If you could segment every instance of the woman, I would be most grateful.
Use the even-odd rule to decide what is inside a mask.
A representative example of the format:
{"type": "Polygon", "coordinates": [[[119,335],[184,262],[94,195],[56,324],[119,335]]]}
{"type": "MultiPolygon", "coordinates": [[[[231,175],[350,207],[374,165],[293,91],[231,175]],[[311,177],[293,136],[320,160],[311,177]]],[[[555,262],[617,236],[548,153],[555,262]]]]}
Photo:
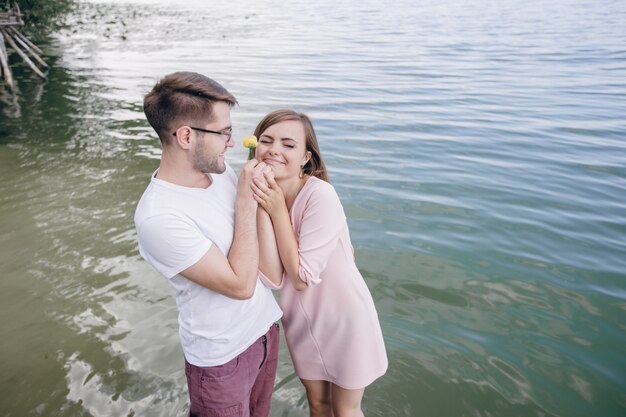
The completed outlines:
{"type": "Polygon", "coordinates": [[[255,157],[272,167],[272,173],[265,175],[266,183],[256,178],[252,185],[256,199],[263,210],[258,210],[258,225],[261,253],[260,276],[281,290],[280,304],[284,314],[282,319],[286,340],[296,373],[305,387],[311,416],[362,416],[361,403],[365,387],[385,373],[388,365],[382,334],[374,304],[368,289],[355,264],[346,218],[340,201],[334,189],[330,184],[311,121],[306,115],[289,110],[277,110],[267,115],[257,126],[255,134],[259,140],[255,157]]]}

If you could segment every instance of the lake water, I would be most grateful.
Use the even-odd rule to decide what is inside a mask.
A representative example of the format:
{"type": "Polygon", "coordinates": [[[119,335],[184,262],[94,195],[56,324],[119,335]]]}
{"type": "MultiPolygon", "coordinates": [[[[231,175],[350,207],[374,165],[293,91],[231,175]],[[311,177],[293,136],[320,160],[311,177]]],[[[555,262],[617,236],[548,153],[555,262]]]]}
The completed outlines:
{"type": "MultiPolygon", "coordinates": [[[[376,301],[390,360],[389,372],[367,389],[363,404],[366,416],[501,416],[623,416],[626,412],[626,23],[626,2],[616,0],[496,1],[484,0],[312,1],[151,1],[81,2],[63,29],[51,35],[34,34],[50,62],[49,80],[42,84],[12,55],[18,90],[14,96],[1,84],[0,88],[0,416],[184,416],[188,405],[172,288],[138,255],[133,220],[134,208],[158,162],[161,146],[142,115],[142,97],[161,76],[177,70],[194,70],[213,77],[229,89],[241,103],[232,113],[237,144],[269,110],[291,106],[312,116],[331,177],[347,212],[358,264],[376,301]]],[[[307,416],[306,400],[283,343],[271,416],[307,416]]],[[[226,158],[238,171],[247,152],[239,145],[226,158]]]]}

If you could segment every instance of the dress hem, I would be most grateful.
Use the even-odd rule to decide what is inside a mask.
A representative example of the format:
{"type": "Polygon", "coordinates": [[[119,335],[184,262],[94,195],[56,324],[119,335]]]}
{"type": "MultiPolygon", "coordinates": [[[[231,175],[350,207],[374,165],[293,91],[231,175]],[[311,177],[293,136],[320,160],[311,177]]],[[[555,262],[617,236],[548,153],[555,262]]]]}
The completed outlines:
{"type": "Polygon", "coordinates": [[[363,389],[366,388],[378,379],[385,375],[386,370],[377,376],[370,379],[367,383],[363,384],[353,385],[347,384],[343,384],[329,379],[319,378],[307,378],[297,375],[301,379],[313,381],[324,381],[329,382],[340,387],[341,388],[351,390],[363,389]]]}

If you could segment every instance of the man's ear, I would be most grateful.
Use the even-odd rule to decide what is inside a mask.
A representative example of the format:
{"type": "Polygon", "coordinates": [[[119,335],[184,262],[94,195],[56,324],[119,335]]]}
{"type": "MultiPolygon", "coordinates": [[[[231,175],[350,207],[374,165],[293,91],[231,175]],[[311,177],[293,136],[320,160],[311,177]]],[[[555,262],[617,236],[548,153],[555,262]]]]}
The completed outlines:
{"type": "Polygon", "coordinates": [[[182,126],[177,129],[175,134],[174,143],[178,146],[183,149],[189,149],[191,146],[191,138],[190,140],[191,133],[191,129],[187,126],[182,126]]]}

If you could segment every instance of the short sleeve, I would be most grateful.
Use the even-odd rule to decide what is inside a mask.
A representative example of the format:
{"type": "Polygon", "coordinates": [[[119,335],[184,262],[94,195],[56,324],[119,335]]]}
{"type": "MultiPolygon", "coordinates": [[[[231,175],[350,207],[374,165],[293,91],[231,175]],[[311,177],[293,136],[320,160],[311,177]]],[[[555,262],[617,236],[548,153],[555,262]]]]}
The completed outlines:
{"type": "Polygon", "coordinates": [[[140,254],[159,272],[167,278],[171,278],[198,262],[211,247],[212,242],[206,238],[192,221],[169,214],[163,214],[150,217],[142,222],[137,228],[140,254]]]}
{"type": "Polygon", "coordinates": [[[346,218],[340,200],[333,187],[328,183],[320,181],[321,186],[316,187],[311,194],[305,206],[299,231],[298,245],[299,257],[299,276],[309,285],[314,285],[321,282],[321,274],[326,268],[330,256],[337,247],[341,233],[346,226],[346,218]]]}
{"type": "Polygon", "coordinates": [[[281,277],[281,281],[279,285],[274,284],[274,282],[269,279],[260,269],[258,272],[258,277],[265,286],[266,287],[272,290],[276,290],[281,289],[285,280],[285,276],[284,272],[281,277]]]}

